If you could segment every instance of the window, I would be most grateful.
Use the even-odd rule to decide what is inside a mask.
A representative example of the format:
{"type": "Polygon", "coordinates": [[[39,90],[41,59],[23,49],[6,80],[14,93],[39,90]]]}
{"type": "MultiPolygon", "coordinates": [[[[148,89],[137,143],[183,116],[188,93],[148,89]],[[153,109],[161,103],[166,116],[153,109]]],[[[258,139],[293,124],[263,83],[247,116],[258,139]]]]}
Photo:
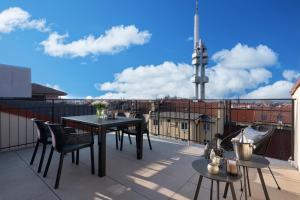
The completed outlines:
{"type": "Polygon", "coordinates": [[[188,123],[186,122],[181,122],[181,130],[187,130],[188,128],[188,123]]]}
{"type": "Polygon", "coordinates": [[[156,126],[158,125],[158,120],[156,119],[153,120],[153,125],[156,126]]]}

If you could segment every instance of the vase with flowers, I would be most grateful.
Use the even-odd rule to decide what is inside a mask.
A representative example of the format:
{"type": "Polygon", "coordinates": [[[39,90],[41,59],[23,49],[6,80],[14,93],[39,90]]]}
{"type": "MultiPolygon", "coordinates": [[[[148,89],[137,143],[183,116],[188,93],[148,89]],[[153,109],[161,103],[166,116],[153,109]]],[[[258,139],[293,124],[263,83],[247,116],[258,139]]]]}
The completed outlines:
{"type": "Polygon", "coordinates": [[[96,101],[92,103],[92,107],[93,105],[96,109],[96,116],[99,118],[105,118],[106,114],[105,113],[108,106],[108,103],[106,101],[102,101],[98,100],[100,101],[96,101]]]}

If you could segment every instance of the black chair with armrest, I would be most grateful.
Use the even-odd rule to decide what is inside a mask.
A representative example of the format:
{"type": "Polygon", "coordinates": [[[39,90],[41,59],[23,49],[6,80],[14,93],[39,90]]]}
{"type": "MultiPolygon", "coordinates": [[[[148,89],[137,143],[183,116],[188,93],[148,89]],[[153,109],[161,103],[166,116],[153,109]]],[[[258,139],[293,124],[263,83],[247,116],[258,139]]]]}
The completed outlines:
{"type": "MultiPolygon", "coordinates": [[[[137,113],[135,116],[135,118],[139,118],[142,119],[142,126],[141,128],[142,134],[146,134],[147,136],[148,141],[150,149],[151,151],[152,149],[152,144],[151,146],[150,136],[148,128],[148,122],[145,118],[143,114],[137,113]]],[[[120,150],[121,152],[123,148],[123,144],[124,132],[126,135],[127,133],[129,138],[131,134],[132,135],[137,136],[135,135],[139,134],[135,128],[131,129],[132,128],[126,128],[128,129],[124,129],[122,130],[121,139],[121,143],[120,150]]]]}
{"type": "MultiPolygon", "coordinates": [[[[251,127],[257,131],[266,132],[262,138],[257,141],[253,143],[255,147],[254,151],[253,149],[253,154],[265,156],[268,149],[268,147],[271,141],[272,137],[275,132],[275,127],[271,125],[255,125],[251,127]]],[[[231,141],[231,139],[235,137],[240,134],[241,130],[240,130],[226,136],[226,137],[222,140],[221,145],[222,148],[227,151],[233,151],[233,145],[231,141]]],[[[281,189],[269,165],[269,170],[277,186],[278,190],[282,190],[281,189]]]]}
{"type": "Polygon", "coordinates": [[[47,162],[45,171],[43,176],[46,177],[48,172],[54,150],[61,154],[60,155],[59,165],[58,169],[54,188],[57,189],[59,185],[63,163],[64,155],[71,152],[75,152],[76,150],[77,154],[76,162],[78,165],[79,154],[79,150],[85,148],[90,148],[91,164],[91,173],[94,174],[94,151],[93,147],[94,143],[93,136],[92,134],[68,134],[70,135],[65,134],[65,130],[62,125],[58,124],[47,124],[49,128],[51,134],[52,140],[52,145],[48,160],[47,162]]]}
{"type": "MultiPolygon", "coordinates": [[[[41,143],[43,146],[42,152],[38,168],[38,173],[40,173],[42,168],[43,163],[47,145],[52,144],[51,138],[51,134],[49,128],[45,123],[43,120],[39,120],[35,118],[31,119],[36,126],[37,128],[37,139],[35,147],[30,163],[30,165],[32,165],[35,159],[38,148],[41,143]]],[[[75,134],[76,132],[76,130],[74,128],[70,127],[64,127],[65,134],[75,134]]],[[[75,156],[73,151],[72,153],[72,161],[74,164],[75,160],[75,156]]],[[[78,157],[77,160],[79,159],[78,157]]]]}
{"type": "MultiPolygon", "coordinates": [[[[128,126],[127,125],[123,125],[125,126],[113,127],[109,129],[108,130],[108,131],[112,131],[115,132],[116,148],[117,149],[118,149],[119,143],[119,142],[121,139],[121,134],[119,134],[123,131],[121,130],[128,129],[128,126]]],[[[121,112],[118,112],[117,115],[117,117],[126,117],[125,113],[121,112]]],[[[129,134],[128,136],[130,144],[132,144],[131,138],[129,134]]]]}

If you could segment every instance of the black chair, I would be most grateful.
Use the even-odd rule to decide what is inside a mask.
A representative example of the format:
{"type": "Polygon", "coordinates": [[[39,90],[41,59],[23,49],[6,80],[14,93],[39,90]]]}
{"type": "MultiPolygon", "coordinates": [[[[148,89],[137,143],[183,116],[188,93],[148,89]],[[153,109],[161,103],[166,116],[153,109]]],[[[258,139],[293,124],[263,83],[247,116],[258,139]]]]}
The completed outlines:
{"type": "Polygon", "coordinates": [[[71,152],[75,152],[75,150],[77,155],[76,158],[76,164],[78,164],[79,156],[79,150],[85,148],[89,147],[90,149],[91,163],[91,173],[94,174],[94,151],[93,147],[94,143],[92,132],[89,136],[89,134],[80,134],[66,135],[63,126],[59,124],[48,124],[49,129],[51,133],[52,141],[52,145],[48,160],[46,166],[45,171],[43,176],[46,177],[48,172],[52,157],[54,149],[59,153],[60,153],[60,159],[54,188],[57,189],[59,185],[63,163],[64,155],[71,152]]]}
{"type": "Polygon", "coordinates": [[[37,139],[35,147],[30,163],[30,165],[32,165],[34,161],[38,148],[40,143],[43,145],[42,150],[42,152],[38,168],[38,173],[41,172],[42,167],[45,154],[47,145],[52,143],[51,140],[51,135],[49,129],[47,125],[45,125],[44,121],[35,119],[32,119],[33,123],[36,125],[37,129],[37,139]]]}
{"type": "MultiPolygon", "coordinates": [[[[271,125],[255,125],[251,127],[258,131],[262,131],[266,132],[264,136],[261,139],[254,143],[255,147],[256,147],[253,151],[254,154],[259,155],[265,156],[269,145],[271,141],[273,135],[275,131],[275,127],[271,125]]],[[[226,136],[223,140],[222,139],[221,146],[222,148],[228,151],[233,151],[233,145],[231,141],[231,139],[237,136],[241,131],[242,130],[240,130],[226,136]]],[[[281,189],[269,165],[269,170],[277,186],[278,190],[282,190],[281,189]]],[[[247,171],[247,176],[248,174],[248,169],[247,171]]]]}
{"type": "MultiPolygon", "coordinates": [[[[135,116],[135,118],[139,118],[142,119],[142,126],[141,128],[142,134],[146,134],[147,136],[148,141],[150,149],[151,151],[152,149],[152,144],[151,146],[150,136],[148,128],[148,123],[144,116],[142,115],[144,114],[137,113],[135,116]]],[[[128,129],[123,129],[122,131],[121,138],[121,142],[120,151],[122,151],[123,147],[123,143],[124,133],[127,134],[128,134],[129,139],[131,134],[132,135],[136,136],[138,134],[136,129],[134,127],[133,129],[127,128],[128,129]]]]}
{"type": "MultiPolygon", "coordinates": [[[[30,165],[32,165],[35,159],[40,142],[43,146],[42,152],[38,168],[38,173],[40,173],[42,168],[43,163],[47,145],[50,144],[52,144],[51,138],[51,134],[49,128],[45,123],[44,121],[33,118],[32,120],[35,125],[36,125],[37,129],[37,141],[35,147],[30,163],[30,165]]],[[[72,134],[76,133],[76,130],[74,128],[70,127],[64,127],[65,134],[72,134]]],[[[72,153],[72,162],[74,163],[75,158],[74,153],[73,151],[72,153]]]]}
{"type": "MultiPolygon", "coordinates": [[[[116,148],[117,149],[118,149],[119,141],[121,141],[121,134],[119,134],[123,131],[121,130],[128,129],[128,126],[124,125],[126,126],[113,127],[107,130],[110,131],[111,133],[111,131],[115,132],[116,148]]],[[[117,115],[117,117],[126,117],[125,113],[121,112],[118,112],[117,115]]],[[[131,145],[132,143],[132,141],[130,135],[128,135],[129,141],[131,145]]]]}

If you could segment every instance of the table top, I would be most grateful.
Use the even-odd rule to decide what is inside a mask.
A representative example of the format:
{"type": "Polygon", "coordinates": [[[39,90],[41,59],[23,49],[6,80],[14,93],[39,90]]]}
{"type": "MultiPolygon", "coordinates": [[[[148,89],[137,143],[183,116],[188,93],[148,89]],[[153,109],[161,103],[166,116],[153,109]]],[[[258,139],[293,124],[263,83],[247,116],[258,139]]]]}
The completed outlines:
{"type": "MultiPolygon", "coordinates": [[[[270,163],[265,157],[258,155],[253,154],[251,158],[251,160],[247,161],[238,160],[238,165],[250,168],[264,168],[268,167],[270,163]]],[[[235,153],[232,151],[228,152],[226,152],[224,153],[224,157],[230,159],[236,159],[235,153]]]]}
{"type": "Polygon", "coordinates": [[[138,118],[122,117],[117,117],[114,119],[101,119],[99,118],[95,115],[82,115],[80,116],[76,116],[62,117],[63,120],[78,122],[90,125],[96,126],[113,127],[125,125],[130,124],[140,123],[143,120],[138,118]]]}
{"type": "Polygon", "coordinates": [[[236,176],[230,175],[226,173],[226,167],[224,166],[221,168],[220,169],[219,173],[214,175],[215,174],[210,174],[207,169],[207,166],[210,161],[203,157],[194,161],[193,160],[192,166],[198,173],[204,177],[215,180],[223,182],[234,182],[240,180],[242,176],[240,174],[236,176]]]}

